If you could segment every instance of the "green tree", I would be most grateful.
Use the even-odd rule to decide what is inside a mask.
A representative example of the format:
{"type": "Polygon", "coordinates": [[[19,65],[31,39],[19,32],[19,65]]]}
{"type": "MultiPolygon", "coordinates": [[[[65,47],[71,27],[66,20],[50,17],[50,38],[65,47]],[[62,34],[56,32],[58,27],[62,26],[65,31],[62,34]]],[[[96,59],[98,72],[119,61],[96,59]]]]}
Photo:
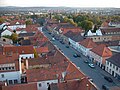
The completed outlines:
{"type": "Polygon", "coordinates": [[[11,38],[13,42],[13,43],[17,43],[18,39],[18,37],[17,33],[13,33],[11,36],[11,38]]]}
{"type": "Polygon", "coordinates": [[[91,29],[92,29],[93,26],[93,22],[86,20],[85,20],[81,22],[81,26],[84,30],[85,28],[85,31],[87,31],[91,29]]]}
{"type": "Polygon", "coordinates": [[[31,25],[32,23],[32,21],[31,20],[27,20],[25,23],[27,24],[25,25],[31,25]]]}

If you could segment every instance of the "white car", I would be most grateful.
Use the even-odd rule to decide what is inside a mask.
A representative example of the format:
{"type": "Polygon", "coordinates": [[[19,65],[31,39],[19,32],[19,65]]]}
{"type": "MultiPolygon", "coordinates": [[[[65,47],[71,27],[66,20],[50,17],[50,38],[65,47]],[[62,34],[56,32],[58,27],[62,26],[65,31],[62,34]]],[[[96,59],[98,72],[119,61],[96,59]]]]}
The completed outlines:
{"type": "Polygon", "coordinates": [[[91,68],[95,68],[94,64],[90,63],[88,64],[91,68]]]}
{"type": "Polygon", "coordinates": [[[56,40],[54,39],[56,38],[52,38],[52,41],[56,40]]]}

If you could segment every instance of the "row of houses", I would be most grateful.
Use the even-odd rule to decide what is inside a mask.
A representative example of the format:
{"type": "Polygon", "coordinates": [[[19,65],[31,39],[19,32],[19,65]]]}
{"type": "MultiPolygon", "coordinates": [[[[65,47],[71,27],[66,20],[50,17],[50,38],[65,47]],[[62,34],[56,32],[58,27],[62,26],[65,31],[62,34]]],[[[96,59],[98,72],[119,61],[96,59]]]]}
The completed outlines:
{"type": "MultiPolygon", "coordinates": [[[[101,67],[102,69],[107,71],[109,73],[115,77],[117,76],[118,80],[120,76],[119,68],[120,68],[118,64],[117,65],[118,66],[113,66],[117,68],[118,68],[116,72],[116,69],[111,69],[111,67],[109,67],[105,64],[108,62],[107,60],[111,59],[113,55],[113,57],[115,56],[114,55],[112,51],[111,52],[111,47],[119,47],[120,33],[119,33],[120,31],[118,27],[117,28],[115,27],[102,27],[98,30],[99,34],[100,35],[96,34],[92,35],[92,34],[89,36],[84,36],[85,31],[80,28],[76,27],[75,27],[68,23],[57,23],[57,24],[53,22],[52,24],[51,22],[49,23],[48,21],[47,28],[56,39],[58,39],[58,38],[69,45],[84,55],[89,58],[89,60],[93,62],[97,65],[101,67]],[[114,32],[116,33],[113,33],[114,32]]],[[[117,62],[118,63],[120,62],[118,59],[117,62]]],[[[112,59],[113,62],[116,60],[112,59]]],[[[88,32],[89,34],[89,31],[88,32]]],[[[118,58],[115,58],[116,59],[118,58]]]]}
{"type": "MultiPolygon", "coordinates": [[[[34,28],[31,28],[34,26],[30,25],[32,26],[28,26],[29,29],[21,27],[17,28],[17,27],[13,29],[18,33],[18,38],[20,39],[17,46],[10,43],[4,43],[4,44],[1,42],[7,42],[6,38],[3,38],[6,40],[1,39],[0,45],[1,43],[0,50],[0,90],[29,90],[67,90],[65,89],[72,90],[74,89],[79,90],[97,90],[97,87],[88,79],[86,75],[81,72],[76,66],[75,64],[74,64],[57,49],[41,31],[41,29],[40,31],[37,25],[34,30],[34,28]],[[72,85],[76,85],[75,87],[72,85]],[[72,88],[70,87],[73,86],[72,88]]],[[[18,21],[16,23],[17,25],[20,24],[18,21]]],[[[13,28],[11,28],[12,32],[13,30],[12,31],[13,28]]]]}

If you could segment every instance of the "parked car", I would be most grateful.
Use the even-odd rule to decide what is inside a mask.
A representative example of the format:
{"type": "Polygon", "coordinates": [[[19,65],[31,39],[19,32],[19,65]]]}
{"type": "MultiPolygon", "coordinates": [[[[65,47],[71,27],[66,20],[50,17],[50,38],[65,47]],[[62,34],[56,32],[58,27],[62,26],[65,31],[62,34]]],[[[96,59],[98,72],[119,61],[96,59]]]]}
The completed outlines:
{"type": "Polygon", "coordinates": [[[68,44],[66,47],[67,48],[69,48],[68,44]]]}
{"type": "Polygon", "coordinates": [[[103,90],[109,90],[109,87],[105,84],[103,84],[102,87],[103,90]]]}
{"type": "Polygon", "coordinates": [[[53,41],[55,41],[55,38],[50,39],[53,41]]]}
{"type": "Polygon", "coordinates": [[[105,79],[109,82],[113,82],[112,78],[107,76],[104,76],[104,80],[105,79]]]}
{"type": "Polygon", "coordinates": [[[73,57],[78,58],[76,57],[80,57],[80,55],[75,53],[74,55],[73,53],[73,57]]]}
{"type": "Polygon", "coordinates": [[[73,54],[73,57],[77,58],[78,57],[77,54],[73,54]]]}
{"type": "Polygon", "coordinates": [[[84,60],[84,63],[89,63],[88,60],[84,60]]]}
{"type": "Polygon", "coordinates": [[[92,67],[90,68],[95,68],[94,64],[93,63],[89,63],[88,66],[92,67]]]}

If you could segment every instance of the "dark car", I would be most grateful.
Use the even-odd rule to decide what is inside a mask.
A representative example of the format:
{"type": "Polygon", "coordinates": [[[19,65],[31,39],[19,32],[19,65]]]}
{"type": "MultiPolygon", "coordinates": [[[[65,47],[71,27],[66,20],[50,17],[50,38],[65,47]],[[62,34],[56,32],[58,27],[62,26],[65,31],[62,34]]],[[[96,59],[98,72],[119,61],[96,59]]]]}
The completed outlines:
{"type": "Polygon", "coordinates": [[[78,57],[77,54],[73,54],[73,57],[77,58],[78,57]]]}
{"type": "Polygon", "coordinates": [[[104,80],[105,79],[109,82],[113,82],[112,78],[107,76],[104,76],[104,80]]]}
{"type": "Polygon", "coordinates": [[[66,48],[69,48],[69,46],[66,46],[66,48]]]}
{"type": "Polygon", "coordinates": [[[89,63],[88,60],[84,60],[84,63],[89,63]]]}
{"type": "Polygon", "coordinates": [[[105,84],[102,85],[102,90],[109,90],[109,87],[105,84]]]}
{"type": "Polygon", "coordinates": [[[78,58],[76,57],[80,57],[80,55],[78,54],[73,54],[73,57],[78,58]]]}

